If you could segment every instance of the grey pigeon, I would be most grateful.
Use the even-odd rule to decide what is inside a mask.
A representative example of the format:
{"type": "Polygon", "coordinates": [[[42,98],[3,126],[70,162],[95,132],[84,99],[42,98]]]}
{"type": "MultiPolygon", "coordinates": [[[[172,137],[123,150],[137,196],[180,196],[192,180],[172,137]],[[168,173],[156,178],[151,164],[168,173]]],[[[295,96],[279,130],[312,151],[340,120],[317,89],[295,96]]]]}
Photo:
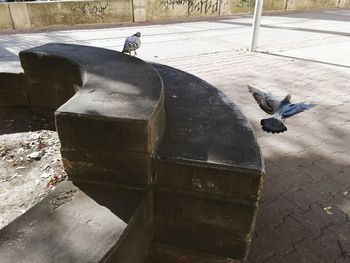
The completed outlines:
{"type": "Polygon", "coordinates": [[[284,124],[284,119],[288,118],[294,115],[309,109],[315,106],[315,104],[304,103],[304,102],[292,104],[291,101],[291,95],[289,94],[281,101],[277,100],[271,93],[254,87],[248,84],[248,89],[262,110],[269,114],[274,116],[264,119],[260,121],[263,130],[267,132],[275,133],[279,133],[283,132],[287,130],[287,128],[284,124]]]}
{"type": "Polygon", "coordinates": [[[134,51],[135,56],[137,56],[136,49],[138,49],[141,45],[141,39],[140,41],[141,34],[142,33],[138,32],[133,35],[126,38],[122,52],[123,53],[127,53],[131,55],[131,51],[134,51]]]}

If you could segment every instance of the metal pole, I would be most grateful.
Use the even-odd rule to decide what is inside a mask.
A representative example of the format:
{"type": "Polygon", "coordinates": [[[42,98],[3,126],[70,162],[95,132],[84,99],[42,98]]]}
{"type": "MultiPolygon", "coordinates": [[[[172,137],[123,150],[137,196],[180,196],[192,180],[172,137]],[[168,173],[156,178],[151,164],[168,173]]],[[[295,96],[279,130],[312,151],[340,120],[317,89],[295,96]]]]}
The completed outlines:
{"type": "Polygon", "coordinates": [[[256,0],[255,4],[254,19],[253,24],[253,28],[250,46],[249,49],[250,52],[255,52],[256,50],[259,33],[261,16],[262,12],[263,2],[263,0],[256,0]]]}

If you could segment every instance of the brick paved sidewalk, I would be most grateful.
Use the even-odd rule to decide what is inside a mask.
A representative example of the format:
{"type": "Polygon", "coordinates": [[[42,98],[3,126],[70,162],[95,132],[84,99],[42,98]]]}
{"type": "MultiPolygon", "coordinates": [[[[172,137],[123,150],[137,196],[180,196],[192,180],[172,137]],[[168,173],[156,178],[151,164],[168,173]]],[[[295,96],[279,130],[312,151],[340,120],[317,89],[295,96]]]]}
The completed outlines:
{"type": "MultiPolygon", "coordinates": [[[[295,263],[340,262],[350,262],[350,84],[350,54],[349,50],[350,42],[350,10],[328,11],[310,14],[294,14],[264,17],[259,46],[259,50],[270,53],[250,53],[245,51],[250,34],[248,25],[252,17],[221,21],[146,26],[141,29],[144,34],[142,47],[139,53],[140,58],[170,65],[187,71],[209,82],[226,93],[240,108],[252,124],[261,147],[266,165],[266,175],[255,234],[250,252],[249,263],[262,262],[295,263]],[[266,89],[281,97],[288,93],[292,93],[292,100],[316,103],[316,107],[287,121],[288,132],[275,136],[264,132],[260,128],[259,121],[266,116],[259,108],[247,90],[247,83],[266,89]]],[[[136,28],[114,28],[116,29],[72,31],[36,34],[0,36],[0,67],[0,71],[7,66],[15,70],[17,61],[16,52],[32,46],[54,41],[92,45],[119,50],[126,34],[133,32],[136,28]]]]}

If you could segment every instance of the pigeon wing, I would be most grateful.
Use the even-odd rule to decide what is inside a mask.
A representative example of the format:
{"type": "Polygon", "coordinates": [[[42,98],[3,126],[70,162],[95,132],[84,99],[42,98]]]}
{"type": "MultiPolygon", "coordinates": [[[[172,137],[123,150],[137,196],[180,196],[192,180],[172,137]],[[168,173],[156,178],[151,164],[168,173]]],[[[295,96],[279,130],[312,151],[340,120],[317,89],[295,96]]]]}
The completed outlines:
{"type": "Polygon", "coordinates": [[[252,86],[248,85],[248,89],[250,93],[252,93],[253,96],[256,101],[262,110],[269,114],[274,114],[278,109],[280,105],[280,101],[279,101],[269,92],[256,88],[252,86]]]}
{"type": "Polygon", "coordinates": [[[127,37],[125,40],[123,49],[123,53],[125,51],[129,51],[129,49],[130,37],[127,37]]]}
{"type": "Polygon", "coordinates": [[[136,48],[139,48],[141,45],[141,41],[139,37],[135,36],[134,37],[134,41],[133,42],[136,48]]]}
{"type": "Polygon", "coordinates": [[[281,114],[282,118],[287,118],[297,114],[306,110],[310,109],[316,105],[314,104],[310,104],[302,102],[303,103],[288,104],[284,106],[281,110],[281,114]]]}
{"type": "Polygon", "coordinates": [[[140,47],[141,43],[140,39],[136,36],[131,36],[127,37],[124,44],[123,51],[132,51],[138,49],[140,47]]]}

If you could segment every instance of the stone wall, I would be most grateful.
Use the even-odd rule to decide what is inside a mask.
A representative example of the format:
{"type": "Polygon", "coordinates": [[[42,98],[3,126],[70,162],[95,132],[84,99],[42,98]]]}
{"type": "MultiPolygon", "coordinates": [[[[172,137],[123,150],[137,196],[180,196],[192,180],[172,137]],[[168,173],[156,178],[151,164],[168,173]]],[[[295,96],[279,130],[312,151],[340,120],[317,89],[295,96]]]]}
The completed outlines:
{"type": "MultiPolygon", "coordinates": [[[[4,3],[0,3],[0,29],[22,29],[63,25],[92,24],[109,24],[125,22],[135,22],[152,21],[214,16],[231,15],[237,13],[254,12],[255,0],[145,0],[91,0],[89,1],[71,1],[4,3]]],[[[308,10],[324,8],[346,8],[350,7],[350,0],[264,0],[264,11],[277,11],[308,10]]]]}

